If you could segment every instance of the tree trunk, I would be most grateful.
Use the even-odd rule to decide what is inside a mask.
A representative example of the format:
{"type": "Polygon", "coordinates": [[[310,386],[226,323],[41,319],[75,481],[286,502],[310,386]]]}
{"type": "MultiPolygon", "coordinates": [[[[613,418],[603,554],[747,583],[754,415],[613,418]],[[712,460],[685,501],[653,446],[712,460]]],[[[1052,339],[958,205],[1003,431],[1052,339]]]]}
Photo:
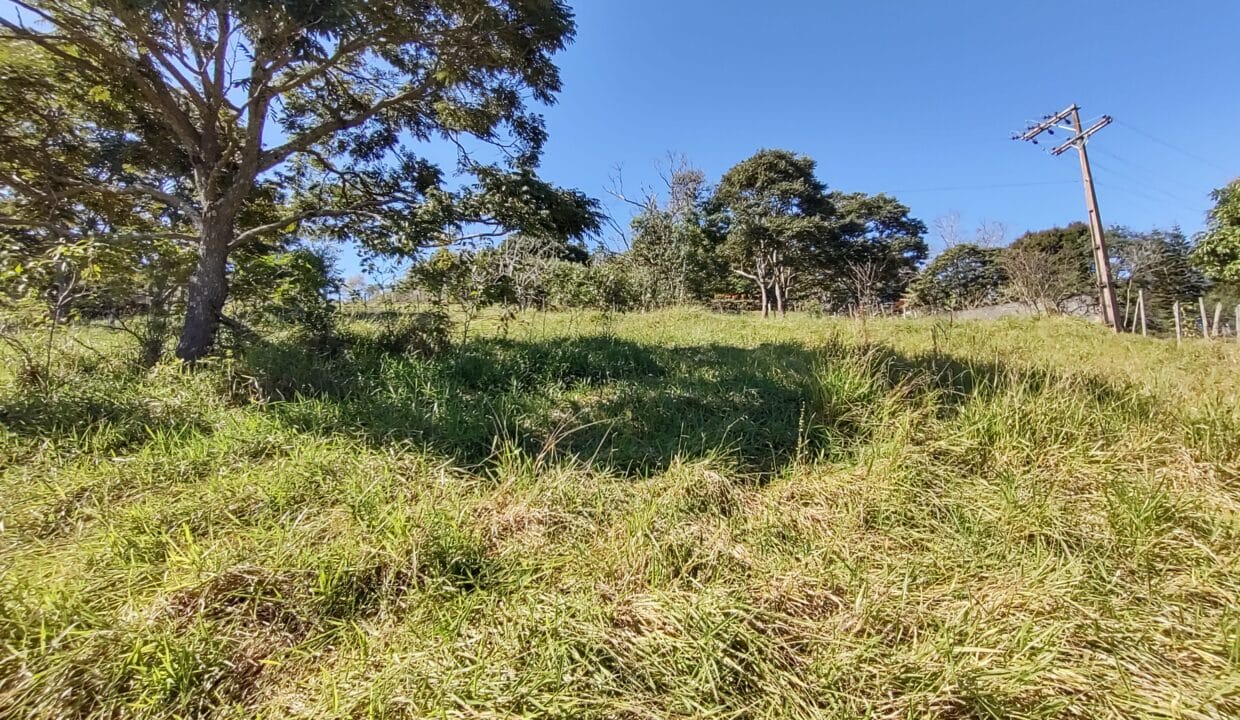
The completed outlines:
{"type": "Polygon", "coordinates": [[[784,291],[778,278],[773,285],[773,287],[775,298],[776,310],[781,317],[787,316],[784,303],[784,291]]]}
{"type": "Polygon", "coordinates": [[[192,363],[204,358],[214,346],[222,312],[227,296],[227,258],[234,231],[232,214],[209,212],[204,214],[197,264],[189,280],[186,299],[186,315],[176,354],[181,360],[192,363]]]}
{"type": "Polygon", "coordinates": [[[769,303],[767,287],[761,280],[757,280],[757,284],[759,288],[761,300],[762,316],[765,319],[769,317],[769,303]]]}

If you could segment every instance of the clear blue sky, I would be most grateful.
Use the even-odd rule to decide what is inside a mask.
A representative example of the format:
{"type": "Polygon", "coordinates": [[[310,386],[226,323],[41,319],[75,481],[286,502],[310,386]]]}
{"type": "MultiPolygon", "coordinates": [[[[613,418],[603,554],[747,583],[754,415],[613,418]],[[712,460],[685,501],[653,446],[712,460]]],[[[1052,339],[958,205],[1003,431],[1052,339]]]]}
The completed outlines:
{"type": "MultiPolygon", "coordinates": [[[[1005,222],[1011,233],[1084,219],[1084,203],[1075,154],[1051,157],[1046,148],[1009,140],[1025,123],[1078,102],[1087,120],[1107,113],[1117,120],[1091,143],[1103,221],[1142,229],[1179,223],[1189,233],[1201,229],[1210,191],[1240,173],[1240,1],[1222,0],[1177,3],[1151,0],[1019,3],[990,0],[840,0],[773,0],[763,3],[734,0],[578,0],[578,41],[560,56],[565,85],[559,104],[546,111],[550,135],[542,170],[545,177],[602,198],[612,166],[622,165],[629,190],[657,181],[653,164],[670,151],[684,153],[713,179],[760,147],[781,147],[808,154],[818,161],[821,178],[835,189],[894,193],[926,222],[955,209],[970,228],[983,219],[1005,222]]],[[[612,201],[613,212],[625,218],[628,210],[612,201]]]]}
{"type": "MultiPolygon", "coordinates": [[[[984,220],[1006,223],[1010,237],[1025,231],[1085,218],[1077,160],[1008,139],[1029,121],[1078,102],[1087,120],[1107,113],[1117,120],[1091,143],[1103,221],[1142,229],[1178,224],[1191,234],[1201,228],[1212,191],[1240,173],[1240,0],[1049,0],[1027,3],[997,0],[576,0],[578,39],[559,59],[565,85],[558,104],[545,110],[550,135],[541,174],[602,199],[623,224],[630,210],[604,192],[614,167],[620,165],[630,192],[658,182],[655,166],[670,151],[684,154],[713,180],[759,148],[787,148],[816,158],[821,176],[833,189],[893,193],[926,222],[952,211],[959,212],[967,229],[984,220]]],[[[452,167],[450,149],[419,148],[452,167]]],[[[346,252],[343,271],[357,272],[357,258],[346,252]]]]}

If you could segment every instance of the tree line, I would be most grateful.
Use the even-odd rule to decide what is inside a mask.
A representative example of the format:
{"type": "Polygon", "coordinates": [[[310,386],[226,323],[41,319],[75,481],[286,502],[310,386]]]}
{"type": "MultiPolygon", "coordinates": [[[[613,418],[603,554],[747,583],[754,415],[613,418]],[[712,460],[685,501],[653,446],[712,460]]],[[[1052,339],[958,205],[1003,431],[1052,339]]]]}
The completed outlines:
{"type": "Polygon", "coordinates": [[[722,297],[751,299],[764,317],[811,305],[831,310],[898,300],[928,254],[925,224],[911,217],[909,208],[888,195],[830,191],[816,176],[816,164],[810,157],[785,150],[762,150],[729,170],[713,188],[702,172],[682,160],[666,174],[664,193],[647,192],[637,200],[616,189],[612,192],[637,208],[625,237],[627,249],[587,251],[583,244],[517,235],[482,249],[442,249],[411,268],[405,287],[423,290],[440,302],[469,300],[529,307],[594,307],[617,310],[646,309],[705,302],[722,297]]]}
{"type": "MultiPolygon", "coordinates": [[[[877,313],[881,312],[948,313],[1014,302],[1045,314],[1090,313],[1096,309],[1096,277],[1089,226],[1082,222],[1025,233],[1005,245],[999,228],[983,227],[974,238],[963,238],[956,228],[939,232],[946,248],[930,260],[925,223],[911,216],[909,208],[891,196],[827,190],[811,158],[787,150],[762,150],[731,168],[712,186],[703,172],[680,157],[661,174],[664,188],[632,198],[615,182],[611,194],[636,208],[621,252],[600,248],[592,253],[581,243],[549,243],[518,235],[482,249],[443,249],[412,267],[402,287],[422,291],[432,302],[473,307],[495,303],[520,309],[539,308],[653,309],[686,304],[752,307],[767,316],[797,309],[831,313],[877,313]]],[[[1146,298],[1147,319],[1155,330],[1169,327],[1172,303],[1186,303],[1208,294],[1225,301],[1237,299],[1235,222],[1226,214],[1239,196],[1235,184],[1219,193],[1207,232],[1194,241],[1177,228],[1140,231],[1118,225],[1107,230],[1109,254],[1125,320],[1134,316],[1137,296],[1146,298]]]]}

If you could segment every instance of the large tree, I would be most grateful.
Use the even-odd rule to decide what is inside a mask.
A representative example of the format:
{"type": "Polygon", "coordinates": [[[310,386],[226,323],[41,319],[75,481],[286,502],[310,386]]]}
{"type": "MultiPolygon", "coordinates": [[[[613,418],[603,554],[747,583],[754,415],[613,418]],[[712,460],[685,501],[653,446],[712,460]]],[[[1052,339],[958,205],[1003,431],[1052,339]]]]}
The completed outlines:
{"type": "Polygon", "coordinates": [[[723,239],[718,249],[735,273],[753,282],[757,287],[764,317],[773,309],[785,313],[790,293],[807,269],[823,264],[838,247],[838,233],[834,223],[835,211],[823,183],[815,177],[816,164],[810,157],[783,150],[762,150],[732,168],[723,176],[710,203],[713,219],[723,239]]]}
{"type": "MultiPolygon", "coordinates": [[[[84,123],[49,123],[52,143],[70,144],[83,127],[103,139],[80,162],[49,170],[38,158],[17,162],[27,141],[18,133],[0,133],[0,153],[14,161],[1,181],[7,194],[33,199],[3,221],[28,233],[77,232],[55,217],[54,203],[32,201],[40,196],[135,200],[161,209],[159,234],[191,242],[197,257],[187,290],[186,316],[177,352],[184,360],[197,360],[211,349],[227,298],[230,256],[245,244],[313,222],[380,252],[404,252],[473,235],[500,235],[518,228],[539,234],[576,237],[598,228],[597,207],[589,198],[542,183],[533,173],[546,134],[540,117],[527,110],[528,99],[550,104],[561,85],[553,57],[575,32],[571,10],[557,0],[408,0],[284,2],[169,0],[13,0],[15,11],[0,17],[6,37],[55,62],[64,82],[88,88],[91,97],[120,99],[84,123]],[[450,186],[439,168],[413,153],[414,144],[439,138],[455,143],[472,181],[450,186]],[[116,154],[140,146],[160,156],[142,167],[168,169],[165,176],[134,172],[116,154]],[[276,186],[279,216],[246,215],[258,190],[276,186]],[[480,165],[468,150],[487,143],[503,151],[503,165],[480,165]]],[[[40,89],[54,97],[62,79],[40,89]]]]}

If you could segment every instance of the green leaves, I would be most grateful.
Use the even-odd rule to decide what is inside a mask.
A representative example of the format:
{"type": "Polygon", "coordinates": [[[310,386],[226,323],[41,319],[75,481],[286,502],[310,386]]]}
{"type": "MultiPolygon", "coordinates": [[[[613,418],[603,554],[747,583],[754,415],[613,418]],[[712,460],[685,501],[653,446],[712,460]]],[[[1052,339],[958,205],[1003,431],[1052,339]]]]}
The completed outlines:
{"type": "Polygon", "coordinates": [[[559,0],[314,0],[307,2],[168,0],[85,3],[75,0],[30,0],[31,16],[0,17],[7,40],[0,44],[0,115],[17,131],[0,134],[0,202],[6,215],[20,216],[4,234],[21,236],[31,256],[71,239],[189,238],[202,246],[193,281],[187,285],[187,325],[177,353],[194,361],[209,351],[227,294],[229,253],[275,235],[305,232],[358,243],[374,252],[406,255],[472,234],[478,225],[491,236],[520,230],[546,237],[578,238],[598,230],[602,220],[596,200],[542,181],[533,173],[547,136],[543,120],[527,105],[552,102],[561,82],[553,56],[574,37],[571,9],[559,0]],[[410,147],[436,140],[457,146],[460,170],[475,176],[450,187],[438,167],[416,158],[410,147]],[[500,165],[485,165],[472,157],[479,150],[496,152],[500,165]]]}
{"type": "Polygon", "coordinates": [[[887,194],[844,193],[836,192],[830,196],[839,213],[838,227],[844,241],[837,264],[847,268],[842,282],[837,268],[821,279],[821,291],[837,303],[858,304],[866,299],[859,297],[856,269],[865,267],[868,287],[864,292],[873,302],[889,303],[899,299],[928,255],[928,247],[924,239],[926,225],[912,216],[908,207],[887,194]]]}
{"type": "Polygon", "coordinates": [[[785,300],[815,297],[825,305],[836,306],[889,302],[898,299],[926,256],[925,225],[911,216],[909,208],[888,195],[831,192],[815,176],[816,165],[811,158],[781,150],[763,150],[726,173],[711,201],[712,220],[724,239],[718,249],[737,273],[756,282],[764,296],[769,286],[778,310],[785,300]]]}
{"type": "Polygon", "coordinates": [[[791,285],[796,268],[820,262],[837,240],[831,221],[835,211],[826,193],[825,185],[815,177],[816,164],[811,158],[784,150],[762,150],[725,173],[710,203],[712,220],[724,238],[719,250],[736,271],[754,280],[765,295],[770,285],[778,305],[791,285]]]}
{"type": "Polygon", "coordinates": [[[1228,282],[1240,282],[1240,178],[1213,193],[1216,204],[1210,214],[1208,227],[1201,237],[1193,254],[1193,260],[1202,271],[1213,280],[1228,282]]]}
{"type": "Polygon", "coordinates": [[[914,305],[933,310],[960,310],[984,305],[999,300],[1006,277],[999,259],[1000,251],[971,244],[960,244],[946,250],[929,263],[909,288],[910,300],[914,305]]]}

